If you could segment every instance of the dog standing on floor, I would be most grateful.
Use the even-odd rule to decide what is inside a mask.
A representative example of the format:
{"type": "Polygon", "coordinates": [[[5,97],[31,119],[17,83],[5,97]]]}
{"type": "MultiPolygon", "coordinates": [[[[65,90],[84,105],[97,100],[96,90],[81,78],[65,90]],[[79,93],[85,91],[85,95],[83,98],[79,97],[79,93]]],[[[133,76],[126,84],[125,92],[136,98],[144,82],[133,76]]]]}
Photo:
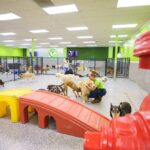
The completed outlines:
{"type": "Polygon", "coordinates": [[[19,77],[25,79],[32,79],[32,81],[35,77],[35,74],[34,73],[30,73],[26,72],[27,73],[23,73],[19,74],[19,77]]]}
{"type": "Polygon", "coordinates": [[[80,97],[79,92],[81,92],[81,90],[73,81],[68,79],[69,80],[65,80],[63,84],[64,90],[66,97],[68,94],[68,87],[70,87],[72,89],[75,96],[76,97],[80,97]]]}
{"type": "Polygon", "coordinates": [[[63,84],[59,85],[48,85],[47,88],[50,92],[53,92],[58,94],[65,95],[65,90],[64,92],[63,84]]]}
{"type": "Polygon", "coordinates": [[[4,83],[0,78],[0,85],[4,87],[4,83]]]}
{"type": "Polygon", "coordinates": [[[88,80],[86,81],[80,81],[78,84],[78,86],[81,90],[81,95],[82,101],[83,103],[88,102],[88,96],[90,93],[92,91],[96,89],[96,86],[92,80],[88,80]]]}
{"type": "Polygon", "coordinates": [[[132,112],[132,110],[131,105],[127,102],[121,102],[119,106],[115,106],[111,104],[110,111],[110,116],[113,118],[120,117],[118,116],[123,116],[127,114],[132,112]]]}

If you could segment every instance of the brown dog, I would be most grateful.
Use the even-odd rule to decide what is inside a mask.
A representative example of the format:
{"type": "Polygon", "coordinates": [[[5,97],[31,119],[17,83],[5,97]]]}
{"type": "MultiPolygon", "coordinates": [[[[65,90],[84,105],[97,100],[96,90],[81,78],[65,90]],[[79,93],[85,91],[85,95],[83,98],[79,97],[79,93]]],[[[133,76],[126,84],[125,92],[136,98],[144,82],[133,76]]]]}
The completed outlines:
{"type": "Polygon", "coordinates": [[[81,93],[82,101],[83,103],[88,102],[88,96],[90,93],[92,91],[96,89],[96,86],[92,80],[88,80],[86,81],[81,81],[78,83],[78,87],[81,89],[81,93]]]}
{"type": "Polygon", "coordinates": [[[81,92],[81,90],[73,81],[68,79],[69,80],[65,80],[63,84],[64,86],[65,95],[68,95],[68,87],[70,87],[73,91],[74,94],[77,98],[77,96],[80,97],[79,92],[81,92]]]}

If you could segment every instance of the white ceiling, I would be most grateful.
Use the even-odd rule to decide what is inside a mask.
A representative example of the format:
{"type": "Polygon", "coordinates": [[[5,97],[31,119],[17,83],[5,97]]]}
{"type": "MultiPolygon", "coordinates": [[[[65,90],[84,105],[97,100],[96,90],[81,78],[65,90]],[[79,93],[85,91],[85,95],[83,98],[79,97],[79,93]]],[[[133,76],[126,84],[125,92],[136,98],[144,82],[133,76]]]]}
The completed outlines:
{"type": "Polygon", "coordinates": [[[47,38],[59,36],[65,38],[61,41],[65,42],[68,41],[72,42],[72,45],[76,45],[79,47],[83,47],[87,45],[82,42],[85,41],[96,41],[96,46],[107,46],[109,45],[108,41],[114,40],[110,38],[110,35],[118,33],[119,34],[126,34],[130,36],[127,38],[121,38],[126,40],[140,28],[145,23],[150,20],[150,6],[139,7],[121,8],[117,8],[117,0],[50,0],[56,5],[72,4],[75,3],[79,11],[74,13],[61,14],[53,15],[49,15],[36,3],[32,0],[0,0],[0,14],[12,12],[21,17],[21,19],[6,21],[0,21],[0,33],[5,32],[16,32],[16,36],[4,36],[0,35],[0,44],[4,44],[3,41],[6,40],[15,40],[14,45],[20,48],[20,44],[29,43],[24,41],[24,39],[31,38],[33,37],[37,39],[35,42],[35,46],[39,46],[39,43],[48,42],[51,44],[49,45],[42,45],[42,47],[48,47],[52,45],[57,45],[60,47],[68,47],[65,45],[59,44],[61,40],[57,41],[52,41],[47,38]],[[139,25],[135,28],[129,29],[112,29],[112,24],[128,24],[136,23],[139,25]],[[86,26],[90,29],[86,31],[75,31],[73,32],[66,30],[66,27],[71,27],[74,26],[86,26]],[[34,29],[45,29],[49,31],[48,33],[38,34],[33,34],[28,31],[34,29]],[[93,36],[93,39],[86,40],[84,39],[77,39],[77,37],[82,35],[84,36],[89,35],[93,36]]]}

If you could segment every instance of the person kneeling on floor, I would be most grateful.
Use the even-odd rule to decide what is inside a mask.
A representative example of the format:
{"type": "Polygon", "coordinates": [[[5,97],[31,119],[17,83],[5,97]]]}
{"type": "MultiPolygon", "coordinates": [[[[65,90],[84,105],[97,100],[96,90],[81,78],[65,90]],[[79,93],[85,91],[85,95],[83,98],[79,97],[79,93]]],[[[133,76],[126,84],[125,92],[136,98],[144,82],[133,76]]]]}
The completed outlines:
{"type": "Polygon", "coordinates": [[[100,78],[96,78],[96,77],[98,73],[94,70],[90,70],[90,71],[88,75],[89,79],[93,81],[95,84],[97,88],[93,91],[91,91],[88,97],[89,98],[94,98],[94,100],[90,103],[97,103],[101,102],[102,98],[106,93],[106,90],[102,81],[100,78]]]}

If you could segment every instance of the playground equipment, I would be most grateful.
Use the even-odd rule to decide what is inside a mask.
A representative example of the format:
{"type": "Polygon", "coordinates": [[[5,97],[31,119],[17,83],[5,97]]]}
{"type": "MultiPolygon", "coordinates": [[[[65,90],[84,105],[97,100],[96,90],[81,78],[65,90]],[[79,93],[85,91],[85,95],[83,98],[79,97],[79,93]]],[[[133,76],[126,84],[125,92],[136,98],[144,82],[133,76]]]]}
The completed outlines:
{"type": "Polygon", "coordinates": [[[13,89],[0,92],[0,117],[2,117],[6,115],[7,114],[7,110],[5,109],[9,106],[10,107],[11,117],[11,121],[14,122],[18,122],[19,120],[19,106],[18,99],[19,97],[32,92],[32,90],[27,88],[15,88],[17,89],[13,89]]]}
{"type": "Polygon", "coordinates": [[[139,63],[139,67],[145,69],[150,69],[150,31],[149,31],[147,32],[146,32],[137,38],[135,42],[134,55],[135,56],[139,57],[140,59],[139,63]]]}
{"type": "Polygon", "coordinates": [[[35,109],[38,115],[38,124],[40,128],[45,128],[48,124],[48,117],[50,116],[54,118],[56,122],[56,130],[59,132],[79,137],[83,137],[86,130],[87,131],[93,131],[91,132],[101,131],[103,128],[108,127],[110,120],[100,114],[80,103],[74,100],[72,100],[67,97],[52,93],[48,91],[38,90],[26,95],[19,98],[20,112],[20,121],[25,124],[28,120],[28,115],[27,108],[30,104],[31,107],[35,109]]]}

